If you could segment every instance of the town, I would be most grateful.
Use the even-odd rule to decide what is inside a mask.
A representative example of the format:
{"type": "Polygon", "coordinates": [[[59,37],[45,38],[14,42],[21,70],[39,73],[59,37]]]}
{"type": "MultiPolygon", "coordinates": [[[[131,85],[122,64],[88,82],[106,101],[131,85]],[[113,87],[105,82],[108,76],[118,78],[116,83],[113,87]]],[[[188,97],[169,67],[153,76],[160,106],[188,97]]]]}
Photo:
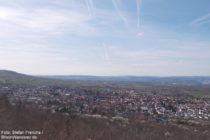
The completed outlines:
{"type": "Polygon", "coordinates": [[[128,117],[133,116],[141,118],[141,119],[150,120],[161,118],[168,121],[175,118],[186,118],[210,120],[210,98],[197,98],[189,96],[169,96],[161,95],[147,91],[124,90],[113,90],[108,88],[104,90],[77,89],[62,87],[46,86],[32,87],[13,85],[1,85],[0,93],[7,93],[7,94],[12,105],[17,105],[21,102],[26,106],[34,106],[40,109],[45,110],[51,111],[53,113],[59,112],[67,114],[85,114],[94,115],[113,116],[128,117]]]}

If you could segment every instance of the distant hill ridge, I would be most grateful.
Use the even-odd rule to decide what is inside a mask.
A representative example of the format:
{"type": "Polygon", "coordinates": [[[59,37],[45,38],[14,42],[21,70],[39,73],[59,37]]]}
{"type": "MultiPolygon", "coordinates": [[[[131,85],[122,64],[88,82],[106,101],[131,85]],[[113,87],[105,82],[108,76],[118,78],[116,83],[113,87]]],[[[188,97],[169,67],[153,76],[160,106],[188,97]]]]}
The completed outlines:
{"type": "Polygon", "coordinates": [[[86,76],[75,75],[71,75],[67,76],[68,75],[42,76],[37,76],[27,75],[19,73],[12,71],[4,70],[0,70],[0,83],[9,83],[39,85],[53,85],[66,84],[70,84],[75,81],[90,81],[111,82],[133,82],[141,84],[163,85],[210,85],[210,76],[181,76],[165,77],[145,76],[90,76],[86,75],[86,76]]]}
{"type": "Polygon", "coordinates": [[[76,75],[78,76],[43,76],[45,77],[55,79],[72,80],[97,81],[103,81],[108,82],[112,81],[121,82],[135,82],[151,84],[166,85],[204,85],[209,85],[210,83],[210,77],[208,76],[181,76],[165,77],[147,76],[82,76],[76,75]]]}

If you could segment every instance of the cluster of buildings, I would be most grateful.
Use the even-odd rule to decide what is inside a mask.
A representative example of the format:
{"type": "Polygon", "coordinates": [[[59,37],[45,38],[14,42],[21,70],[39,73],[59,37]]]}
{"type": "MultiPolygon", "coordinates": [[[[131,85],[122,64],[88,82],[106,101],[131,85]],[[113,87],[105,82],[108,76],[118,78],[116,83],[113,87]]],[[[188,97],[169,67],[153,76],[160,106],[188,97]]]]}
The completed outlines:
{"type": "Polygon", "coordinates": [[[32,87],[13,85],[0,85],[0,93],[7,93],[12,104],[17,106],[20,102],[27,106],[35,106],[41,109],[48,110],[54,113],[59,112],[70,114],[76,113],[77,114],[98,114],[106,116],[120,116],[124,117],[131,116],[135,116],[139,117],[143,116],[144,119],[155,118],[184,118],[203,119],[210,120],[210,98],[195,98],[188,96],[169,96],[158,94],[151,93],[150,91],[139,92],[132,90],[113,90],[108,88],[106,89],[91,89],[85,88],[77,89],[62,87],[52,87],[48,86],[36,87],[32,87]]]}

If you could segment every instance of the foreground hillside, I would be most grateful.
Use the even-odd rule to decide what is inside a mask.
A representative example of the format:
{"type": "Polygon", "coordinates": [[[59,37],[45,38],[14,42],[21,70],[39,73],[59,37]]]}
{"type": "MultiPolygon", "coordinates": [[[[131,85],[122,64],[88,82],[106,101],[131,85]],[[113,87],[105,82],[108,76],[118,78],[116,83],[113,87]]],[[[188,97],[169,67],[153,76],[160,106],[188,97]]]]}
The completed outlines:
{"type": "Polygon", "coordinates": [[[148,122],[142,121],[138,119],[130,119],[128,122],[121,119],[107,119],[99,117],[84,116],[68,115],[55,114],[51,114],[33,109],[26,109],[21,103],[15,107],[10,105],[6,97],[0,97],[0,130],[3,131],[9,130],[32,131],[40,131],[44,134],[37,135],[39,140],[208,140],[210,136],[210,127],[208,123],[198,122],[192,120],[185,121],[181,120],[175,123],[166,123],[148,122]]]}

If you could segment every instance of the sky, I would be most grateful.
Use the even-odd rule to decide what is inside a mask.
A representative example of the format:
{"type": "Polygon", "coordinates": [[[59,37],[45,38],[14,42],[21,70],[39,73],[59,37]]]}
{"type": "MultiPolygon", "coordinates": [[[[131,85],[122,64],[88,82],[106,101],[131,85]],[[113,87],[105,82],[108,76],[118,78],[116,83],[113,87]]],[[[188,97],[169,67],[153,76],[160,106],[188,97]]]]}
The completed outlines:
{"type": "Polygon", "coordinates": [[[0,69],[13,70],[21,73],[37,75],[90,75],[113,76],[126,75],[149,76],[210,76],[210,0],[0,0],[0,69]]]}

